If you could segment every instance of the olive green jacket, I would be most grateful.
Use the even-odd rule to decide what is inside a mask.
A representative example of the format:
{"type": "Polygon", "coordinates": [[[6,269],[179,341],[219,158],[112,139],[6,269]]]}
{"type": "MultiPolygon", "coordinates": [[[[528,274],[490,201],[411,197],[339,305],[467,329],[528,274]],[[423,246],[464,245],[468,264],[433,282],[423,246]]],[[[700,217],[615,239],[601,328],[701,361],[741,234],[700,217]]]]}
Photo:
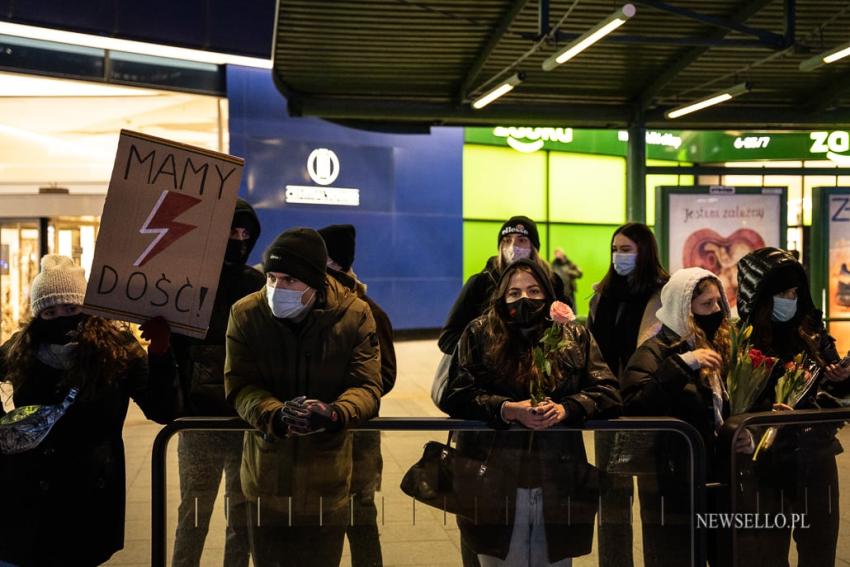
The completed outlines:
{"type": "Polygon", "coordinates": [[[262,498],[262,508],[292,509],[295,516],[314,516],[345,504],[351,477],[351,438],[346,431],[280,439],[275,434],[274,417],[285,401],[301,395],[334,404],[345,427],[377,416],[381,394],[380,355],[375,323],[368,305],[332,278],[328,278],[324,301],[319,299],[304,321],[297,325],[275,318],[268,305],[264,289],[243,298],[232,307],[226,338],[225,390],[228,401],[234,405],[239,415],[257,430],[245,435],[241,480],[244,493],[251,500],[262,498]]]}

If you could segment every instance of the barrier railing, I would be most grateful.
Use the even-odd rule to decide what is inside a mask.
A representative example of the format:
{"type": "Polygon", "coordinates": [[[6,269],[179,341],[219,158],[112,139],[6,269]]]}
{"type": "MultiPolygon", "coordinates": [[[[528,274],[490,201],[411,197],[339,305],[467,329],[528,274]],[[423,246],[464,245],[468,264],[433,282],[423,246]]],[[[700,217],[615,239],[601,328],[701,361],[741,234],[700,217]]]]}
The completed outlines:
{"type": "MultiPolygon", "coordinates": [[[[702,567],[706,560],[705,530],[697,530],[696,519],[706,508],[706,452],[704,444],[697,430],[681,420],[670,418],[622,418],[614,420],[589,421],[581,428],[558,426],[549,431],[556,432],[595,432],[612,434],[623,432],[664,432],[677,434],[686,441],[689,454],[685,456],[689,460],[690,510],[691,559],[693,565],[702,567]]],[[[167,486],[168,482],[167,451],[170,440],[180,432],[234,431],[249,431],[253,428],[239,418],[183,418],[170,423],[161,430],[154,441],[152,452],[151,537],[151,564],[155,567],[165,567],[167,563],[167,486]]],[[[398,418],[378,418],[363,424],[354,430],[389,432],[459,432],[494,431],[483,423],[441,418],[418,419],[398,418]]],[[[525,432],[529,430],[515,427],[507,431],[525,432]]],[[[660,525],[664,525],[664,513],[662,509],[660,525]]],[[[663,495],[660,499],[664,508],[663,495]]]]}

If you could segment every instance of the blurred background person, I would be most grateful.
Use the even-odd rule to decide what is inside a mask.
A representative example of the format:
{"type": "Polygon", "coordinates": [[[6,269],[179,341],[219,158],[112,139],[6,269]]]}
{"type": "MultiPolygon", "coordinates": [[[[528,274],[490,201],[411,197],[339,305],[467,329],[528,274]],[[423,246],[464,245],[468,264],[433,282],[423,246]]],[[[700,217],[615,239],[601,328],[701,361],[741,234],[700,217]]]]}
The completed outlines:
{"type": "Polygon", "coordinates": [[[572,307],[574,312],[578,314],[576,299],[577,280],[582,278],[583,274],[579,267],[571,261],[567,257],[562,248],[556,248],[554,252],[554,258],[551,264],[553,272],[562,280],[568,305],[572,307]]]}
{"type": "MultiPolygon", "coordinates": [[[[377,508],[375,504],[375,492],[380,489],[383,465],[381,450],[381,433],[377,431],[354,431],[353,436],[353,462],[350,495],[354,499],[352,521],[346,531],[349,542],[352,567],[379,567],[383,565],[377,518],[377,508]]],[[[353,269],[356,246],[356,233],[354,225],[329,225],[318,231],[326,245],[328,253],[327,267],[329,276],[357,294],[369,307],[374,318],[380,350],[382,395],[387,395],[396,384],[396,357],[393,342],[393,329],[389,318],[380,306],[366,294],[368,286],[359,280],[353,269]]]]}

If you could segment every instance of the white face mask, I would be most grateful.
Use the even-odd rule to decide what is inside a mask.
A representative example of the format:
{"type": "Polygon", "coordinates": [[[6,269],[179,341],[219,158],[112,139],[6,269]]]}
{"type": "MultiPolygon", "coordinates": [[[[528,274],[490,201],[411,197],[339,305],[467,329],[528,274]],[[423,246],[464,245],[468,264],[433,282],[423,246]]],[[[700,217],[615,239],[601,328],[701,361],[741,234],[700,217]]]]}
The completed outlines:
{"type": "Polygon", "coordinates": [[[312,291],[312,288],[302,291],[291,290],[266,286],[267,300],[273,315],[278,318],[296,319],[311,307],[315,298],[315,293],[306,304],[302,303],[302,299],[307,292],[312,291]]]}
{"type": "Polygon", "coordinates": [[[791,320],[795,315],[797,311],[797,299],[789,299],[778,296],[773,296],[773,301],[772,320],[779,322],[786,322],[791,320]]]}
{"type": "Polygon", "coordinates": [[[626,253],[614,252],[612,255],[612,263],[615,271],[618,275],[623,276],[631,274],[636,267],[637,253],[626,253]]]}
{"type": "Polygon", "coordinates": [[[514,246],[507,246],[503,252],[504,256],[508,263],[511,263],[518,260],[522,259],[529,258],[531,254],[531,247],[527,248],[514,246]]]}

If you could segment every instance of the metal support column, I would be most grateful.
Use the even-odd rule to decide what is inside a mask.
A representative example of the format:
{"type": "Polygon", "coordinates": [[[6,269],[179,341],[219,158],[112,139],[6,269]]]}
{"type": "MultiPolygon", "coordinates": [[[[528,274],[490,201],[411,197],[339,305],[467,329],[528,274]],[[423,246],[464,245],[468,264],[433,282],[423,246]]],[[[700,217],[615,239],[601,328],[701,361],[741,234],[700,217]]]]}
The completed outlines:
{"type": "Polygon", "coordinates": [[[627,184],[626,205],[627,221],[646,223],[646,129],[643,114],[638,113],[628,130],[627,165],[627,184]]]}

